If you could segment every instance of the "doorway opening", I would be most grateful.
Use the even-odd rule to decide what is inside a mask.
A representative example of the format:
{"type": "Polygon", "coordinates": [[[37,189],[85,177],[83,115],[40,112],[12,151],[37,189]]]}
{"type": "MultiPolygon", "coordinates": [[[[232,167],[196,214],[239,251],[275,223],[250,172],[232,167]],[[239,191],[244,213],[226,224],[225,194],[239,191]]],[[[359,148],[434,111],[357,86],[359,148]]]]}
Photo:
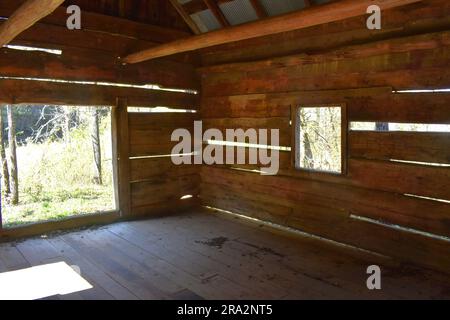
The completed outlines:
{"type": "Polygon", "coordinates": [[[0,110],[1,210],[1,219],[3,228],[10,228],[34,223],[59,220],[82,215],[115,211],[117,206],[115,195],[115,161],[111,123],[111,107],[90,106],[38,105],[1,105],[0,110]]]}

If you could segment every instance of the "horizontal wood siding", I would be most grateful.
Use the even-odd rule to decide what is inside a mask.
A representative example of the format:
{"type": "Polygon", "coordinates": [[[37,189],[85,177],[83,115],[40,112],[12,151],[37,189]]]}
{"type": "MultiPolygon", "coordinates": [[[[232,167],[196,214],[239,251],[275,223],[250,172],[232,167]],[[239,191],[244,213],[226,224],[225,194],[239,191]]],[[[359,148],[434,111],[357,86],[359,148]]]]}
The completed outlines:
{"type": "Polygon", "coordinates": [[[164,155],[170,155],[173,147],[179,142],[171,142],[171,136],[174,130],[181,128],[192,131],[195,117],[188,113],[131,113],[129,118],[130,124],[130,156],[133,157],[147,156],[164,155]]]}
{"type": "Polygon", "coordinates": [[[314,234],[358,247],[393,256],[411,262],[425,264],[426,266],[444,270],[448,264],[448,242],[390,228],[376,224],[354,219],[350,215],[362,216],[384,221],[394,221],[410,227],[421,227],[428,226],[428,230],[449,236],[450,205],[427,200],[411,198],[397,194],[305,179],[295,179],[285,176],[269,177],[250,172],[244,172],[230,169],[209,167],[204,166],[202,170],[201,198],[204,204],[226,210],[293,227],[314,234]]]}
{"type": "MultiPolygon", "coordinates": [[[[242,94],[310,90],[342,89],[383,86],[390,86],[396,89],[414,88],[421,89],[432,87],[441,87],[443,83],[450,82],[450,73],[447,67],[450,61],[450,48],[447,44],[435,49],[412,50],[408,52],[392,53],[360,58],[345,58],[334,61],[322,61],[318,56],[318,61],[313,63],[265,68],[253,71],[240,71],[221,73],[211,73],[203,77],[203,83],[208,83],[207,87],[202,88],[205,96],[221,96],[242,94]]],[[[339,51],[332,55],[338,57],[339,51]]]]}
{"type": "Polygon", "coordinates": [[[151,107],[164,106],[177,109],[199,109],[198,96],[193,94],[178,92],[173,92],[157,90],[151,90],[135,88],[128,88],[113,86],[105,86],[90,84],[80,84],[36,81],[20,80],[0,80],[0,103],[11,104],[46,104],[79,105],[114,105],[117,97],[128,97],[129,105],[132,106],[151,107]]]}
{"type": "Polygon", "coordinates": [[[197,117],[197,114],[185,113],[129,113],[130,157],[131,211],[133,216],[175,212],[180,212],[198,204],[197,200],[200,182],[199,166],[191,165],[174,165],[171,157],[172,148],[179,142],[171,142],[171,135],[174,130],[181,128],[193,132],[193,123],[197,117]],[[181,199],[185,196],[191,196],[191,198],[181,199]]]}
{"type": "MultiPolygon", "coordinates": [[[[0,49],[0,72],[2,76],[14,77],[45,78],[78,81],[99,81],[142,85],[147,84],[153,84],[168,87],[183,89],[199,89],[198,80],[193,66],[182,62],[163,60],[147,62],[139,65],[124,66],[114,53],[95,50],[81,49],[77,47],[58,46],[55,48],[62,49],[62,55],[33,51],[23,51],[4,48],[0,49]]],[[[33,43],[29,45],[44,48],[50,48],[40,43],[33,43]]],[[[50,46],[52,50],[56,46],[50,46]]]]}
{"type": "Polygon", "coordinates": [[[450,164],[450,136],[448,133],[434,132],[382,132],[360,131],[352,131],[349,135],[349,153],[352,158],[359,158],[385,160],[395,159],[396,160],[414,161],[443,164],[450,164]]]}
{"type": "MultiPolygon", "coordinates": [[[[191,115],[127,113],[127,106],[144,107],[167,107],[177,109],[199,109],[199,95],[193,94],[200,89],[200,82],[194,66],[199,63],[197,54],[184,54],[133,65],[124,65],[120,59],[128,53],[188,36],[186,32],[83,11],[82,18],[82,30],[68,30],[66,26],[67,14],[65,8],[60,7],[53,13],[32,26],[12,41],[11,45],[28,46],[45,49],[57,49],[62,51],[61,55],[38,51],[23,51],[0,47],[0,104],[32,104],[91,105],[105,105],[114,106],[114,124],[117,132],[119,173],[117,191],[123,219],[139,215],[162,213],[195,205],[197,201],[199,175],[193,170],[172,165],[169,158],[144,158],[150,156],[158,156],[171,153],[170,133],[176,127],[192,127],[191,115]],[[155,89],[139,88],[133,85],[155,85],[155,89]],[[193,195],[193,199],[181,200],[183,195],[193,195]],[[136,155],[145,159],[135,160],[136,155]]],[[[18,6],[14,1],[0,1],[0,17],[9,17],[18,6]]]]}
{"type": "MultiPolygon", "coordinates": [[[[201,114],[208,127],[229,128],[279,128],[282,142],[294,149],[290,127],[291,107],[305,105],[346,104],[348,121],[438,124],[450,124],[450,93],[397,93],[395,90],[449,88],[450,37],[447,31],[440,31],[438,27],[449,23],[450,7],[446,1],[430,0],[404,9],[397,9],[386,12],[386,27],[379,37],[362,29],[363,25],[360,18],[278,36],[277,47],[258,39],[205,50],[203,57],[206,67],[199,69],[202,79],[201,114]],[[395,31],[397,24],[406,23],[404,29],[395,31]],[[312,39],[320,38],[310,43],[293,39],[312,39]],[[307,50],[320,44],[321,50],[307,50]],[[260,56],[268,59],[249,62],[260,56]],[[420,27],[416,29],[412,23],[414,19],[420,27]]],[[[281,153],[279,174],[275,176],[265,176],[247,170],[259,169],[257,165],[203,166],[201,174],[201,196],[203,204],[273,222],[406,261],[445,271],[449,271],[450,227],[450,132],[385,132],[349,131],[347,174],[342,176],[300,171],[293,168],[291,152],[287,151],[281,153]]]]}
{"type": "MultiPolygon", "coordinates": [[[[58,8],[55,12],[25,31],[12,41],[11,45],[23,45],[41,48],[62,50],[62,55],[55,55],[42,52],[26,51],[18,51],[4,48],[0,48],[0,75],[12,77],[29,77],[50,78],[85,81],[103,81],[139,84],[156,84],[161,86],[185,89],[199,89],[199,82],[193,65],[198,63],[195,55],[180,55],[143,63],[139,65],[123,65],[120,58],[130,52],[188,36],[187,33],[98,14],[83,12],[82,30],[68,30],[66,26],[67,15],[64,8],[58,8]]],[[[0,16],[8,17],[18,5],[10,3],[1,3],[0,8],[0,16]]]]}
{"type": "Polygon", "coordinates": [[[398,36],[420,33],[429,30],[448,30],[450,25],[448,17],[450,10],[450,3],[446,0],[424,0],[418,3],[395,9],[383,10],[382,30],[368,30],[366,26],[367,17],[363,16],[300,30],[242,41],[204,49],[202,57],[203,63],[207,66],[228,63],[251,61],[294,54],[300,52],[310,53],[327,51],[346,46],[364,43],[375,40],[382,40],[398,36]]]}

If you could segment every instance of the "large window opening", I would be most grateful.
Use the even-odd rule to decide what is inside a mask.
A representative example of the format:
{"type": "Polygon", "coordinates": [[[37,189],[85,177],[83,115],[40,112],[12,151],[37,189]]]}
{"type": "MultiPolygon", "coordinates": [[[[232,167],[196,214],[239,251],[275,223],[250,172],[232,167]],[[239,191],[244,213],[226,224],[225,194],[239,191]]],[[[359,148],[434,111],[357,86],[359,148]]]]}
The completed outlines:
{"type": "Polygon", "coordinates": [[[337,174],[342,174],[345,170],[345,160],[344,156],[345,150],[346,133],[345,108],[340,105],[332,106],[302,106],[296,109],[293,121],[295,128],[295,165],[297,169],[310,171],[325,172],[337,174]]]}
{"type": "Polygon", "coordinates": [[[116,210],[114,178],[114,168],[111,123],[111,107],[81,107],[54,105],[2,105],[1,110],[0,146],[1,168],[1,208],[2,224],[4,228],[19,226],[32,223],[58,220],[70,217],[88,214],[110,212],[116,210]]]}

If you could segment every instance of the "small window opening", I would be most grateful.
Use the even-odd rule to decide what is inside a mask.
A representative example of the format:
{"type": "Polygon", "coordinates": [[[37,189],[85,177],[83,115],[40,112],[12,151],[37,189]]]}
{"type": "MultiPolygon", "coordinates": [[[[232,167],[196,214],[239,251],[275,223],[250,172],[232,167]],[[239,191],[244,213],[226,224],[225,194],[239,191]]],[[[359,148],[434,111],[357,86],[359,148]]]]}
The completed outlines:
{"type": "Polygon", "coordinates": [[[345,126],[344,107],[340,105],[332,106],[318,106],[306,107],[302,106],[298,108],[295,113],[295,143],[295,165],[297,169],[304,170],[340,174],[344,173],[344,160],[345,126]]]}

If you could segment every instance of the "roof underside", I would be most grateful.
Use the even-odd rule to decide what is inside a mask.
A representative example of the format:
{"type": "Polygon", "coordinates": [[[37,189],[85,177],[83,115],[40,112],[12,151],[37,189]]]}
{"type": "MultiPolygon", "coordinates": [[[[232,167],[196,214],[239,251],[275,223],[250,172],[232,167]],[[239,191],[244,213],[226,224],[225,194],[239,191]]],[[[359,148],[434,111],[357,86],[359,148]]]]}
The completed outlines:
{"type": "MultiPolygon", "coordinates": [[[[221,0],[223,1],[216,1],[219,7],[229,24],[233,26],[257,20],[259,19],[258,15],[250,0],[237,0],[227,1],[221,0]]],[[[268,17],[275,16],[303,9],[308,7],[308,1],[302,0],[259,0],[260,4],[268,17]]],[[[203,33],[219,29],[222,27],[220,21],[215,16],[211,10],[207,9],[195,13],[189,12],[191,17],[203,33]]],[[[314,1],[309,1],[311,4],[318,5],[332,1],[330,0],[312,0],[314,1]]],[[[178,0],[179,3],[185,5],[186,8],[196,0],[178,0]]]]}
{"type": "MultiPolygon", "coordinates": [[[[66,6],[74,4],[79,6],[84,10],[127,19],[139,22],[187,31],[191,30],[169,0],[67,0],[64,5],[66,6]]],[[[257,2],[263,13],[264,17],[271,17],[303,9],[309,6],[322,4],[337,0],[258,0],[254,1],[250,0],[213,0],[229,25],[237,25],[257,20],[262,18],[255,8],[254,3],[257,2]]],[[[219,29],[225,26],[209,8],[204,0],[177,0],[186,13],[203,33],[219,29]]]]}
{"type": "Polygon", "coordinates": [[[182,30],[189,31],[188,27],[176,11],[168,0],[66,0],[63,6],[78,5],[83,10],[89,12],[93,12],[111,16],[123,18],[143,23],[182,30]]]}

